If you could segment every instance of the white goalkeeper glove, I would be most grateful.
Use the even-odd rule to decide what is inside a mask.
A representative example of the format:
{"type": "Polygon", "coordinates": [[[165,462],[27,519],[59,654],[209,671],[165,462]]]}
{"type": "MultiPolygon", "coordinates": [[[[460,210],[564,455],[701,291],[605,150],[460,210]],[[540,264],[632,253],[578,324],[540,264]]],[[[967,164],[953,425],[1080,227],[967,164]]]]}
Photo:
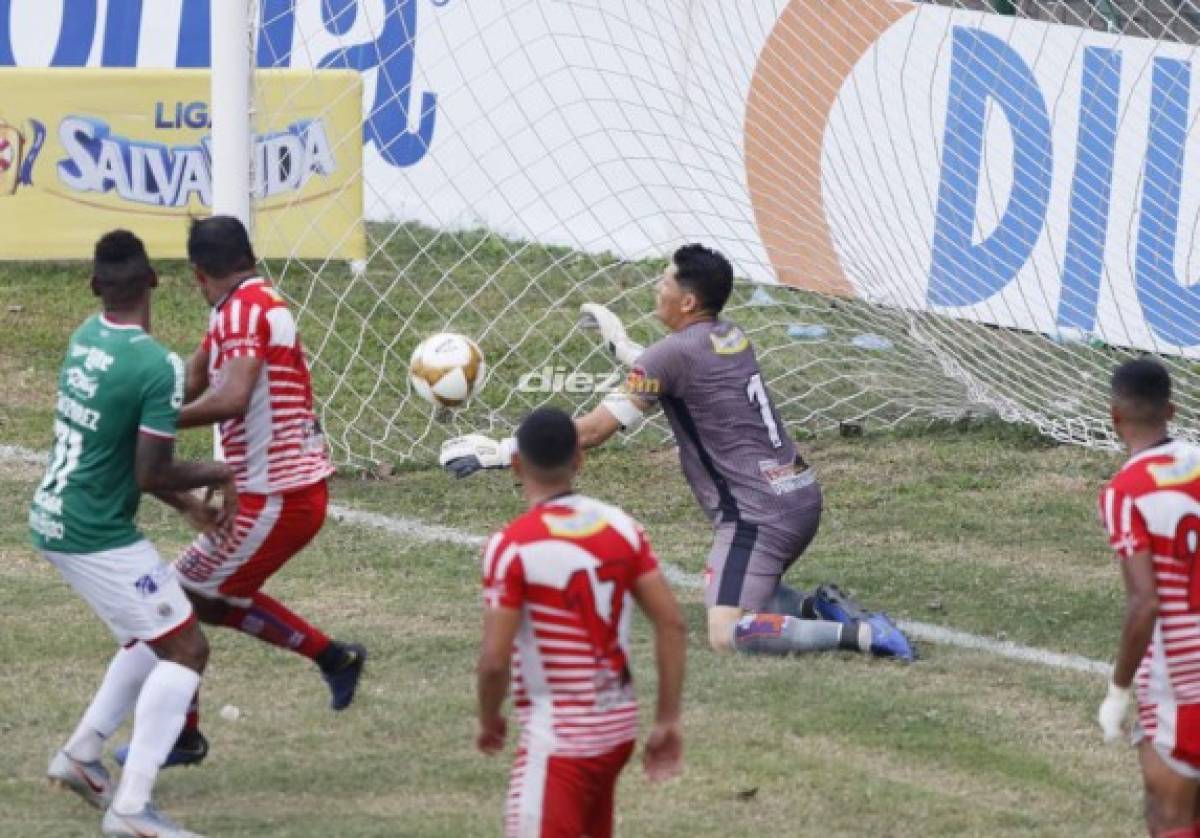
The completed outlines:
{"type": "Polygon", "coordinates": [[[642,346],[629,338],[620,319],[605,306],[592,303],[585,303],[580,306],[580,325],[589,328],[597,328],[606,347],[619,363],[632,367],[643,350],[642,346]]]}
{"type": "Polygon", "coordinates": [[[439,456],[439,464],[457,478],[464,478],[482,469],[498,469],[511,467],[512,458],[516,450],[516,440],[512,436],[498,441],[479,434],[470,434],[446,440],[442,445],[439,456]]]}
{"type": "Polygon", "coordinates": [[[1110,744],[1119,740],[1124,732],[1124,723],[1130,703],[1130,688],[1121,688],[1110,682],[1107,694],[1100,707],[1097,716],[1097,720],[1102,731],[1105,742],[1110,744]]]}

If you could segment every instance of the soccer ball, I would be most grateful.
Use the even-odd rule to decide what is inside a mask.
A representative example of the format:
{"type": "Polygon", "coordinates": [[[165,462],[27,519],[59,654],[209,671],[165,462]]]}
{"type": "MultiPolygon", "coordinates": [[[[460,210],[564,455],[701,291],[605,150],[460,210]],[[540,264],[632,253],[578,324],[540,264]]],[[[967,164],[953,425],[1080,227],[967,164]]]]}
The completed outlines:
{"type": "Polygon", "coordinates": [[[465,404],[483,385],[486,374],[486,365],[482,352],[474,341],[462,335],[453,333],[438,333],[427,338],[416,347],[410,359],[409,378],[413,390],[425,401],[437,407],[458,408],[465,404]]]}

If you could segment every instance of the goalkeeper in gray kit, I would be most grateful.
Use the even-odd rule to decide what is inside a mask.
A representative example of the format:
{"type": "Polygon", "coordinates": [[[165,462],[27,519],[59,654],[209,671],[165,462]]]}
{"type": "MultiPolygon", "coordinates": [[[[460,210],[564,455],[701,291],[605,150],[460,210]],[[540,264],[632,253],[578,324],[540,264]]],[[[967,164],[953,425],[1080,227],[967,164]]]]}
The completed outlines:
{"type": "MultiPolygon", "coordinates": [[[[631,368],[625,386],[575,421],[584,448],[599,446],[620,430],[634,431],[655,406],[662,408],[674,435],[684,476],[715,532],[705,572],[709,643],[713,650],[776,654],[842,649],[910,660],[915,656],[907,638],[885,614],[867,611],[833,585],[820,585],[809,595],[782,584],[782,577],[810,544],[819,526],[823,495],[812,470],[798,453],[773,404],[748,337],[738,326],[720,316],[732,290],[734,272],[722,254],[695,243],[678,249],[656,286],[655,315],[671,333],[645,349],[629,339],[619,318],[602,305],[584,304],[582,314],[596,323],[604,343],[618,361],[631,368]]],[[[497,441],[474,434],[446,441],[439,462],[459,478],[485,468],[508,468],[514,448],[511,439],[497,441]]]]}

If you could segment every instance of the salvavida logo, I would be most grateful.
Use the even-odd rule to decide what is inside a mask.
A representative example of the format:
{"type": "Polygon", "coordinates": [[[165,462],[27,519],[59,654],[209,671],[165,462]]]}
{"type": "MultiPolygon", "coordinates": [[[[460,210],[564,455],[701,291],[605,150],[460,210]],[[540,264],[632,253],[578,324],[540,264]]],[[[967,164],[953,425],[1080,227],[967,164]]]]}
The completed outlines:
{"type": "MultiPolygon", "coordinates": [[[[363,143],[374,145],[380,157],[391,166],[404,167],[418,163],[431,147],[437,116],[437,95],[428,91],[417,96],[414,85],[419,3],[427,0],[259,0],[260,18],[255,56],[259,68],[313,67],[320,69],[353,69],[363,74],[365,87],[363,143]]],[[[201,68],[211,66],[211,4],[208,0],[144,3],[140,0],[71,0],[60,4],[15,0],[0,0],[0,66],[109,67],[161,66],[161,48],[174,48],[174,67],[201,68]],[[63,9],[57,31],[35,44],[15,42],[14,33],[44,29],[45,4],[63,9]]],[[[445,5],[448,0],[429,0],[435,7],[445,5]]]]}
{"type": "Polygon", "coordinates": [[[25,131],[0,119],[0,197],[14,194],[20,185],[32,185],[32,170],[45,138],[45,126],[37,120],[29,120],[25,131]]]}
{"type": "MultiPolygon", "coordinates": [[[[198,144],[170,145],[130,138],[113,133],[108,123],[95,117],[71,115],[60,122],[58,138],[67,156],[56,165],[59,180],[72,191],[101,193],[114,192],[124,200],[152,206],[185,207],[195,198],[208,207],[212,201],[210,138],[205,137],[198,144]]],[[[330,176],[337,168],[328,134],[322,119],[295,122],[285,130],[256,136],[254,142],[255,197],[263,199],[300,190],[315,176],[330,176]]]]}

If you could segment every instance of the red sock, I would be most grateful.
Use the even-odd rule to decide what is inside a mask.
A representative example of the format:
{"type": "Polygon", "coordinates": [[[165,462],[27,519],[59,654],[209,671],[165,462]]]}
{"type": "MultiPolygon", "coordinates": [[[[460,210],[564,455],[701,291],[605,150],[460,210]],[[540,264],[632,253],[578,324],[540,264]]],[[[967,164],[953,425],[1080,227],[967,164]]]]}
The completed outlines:
{"type": "Polygon", "coordinates": [[[1158,838],[1194,838],[1195,835],[1194,826],[1177,828],[1160,833],[1158,838]]]}
{"type": "Polygon", "coordinates": [[[188,707],[184,728],[185,731],[193,731],[198,729],[199,723],[200,693],[198,688],[188,707]]]}
{"type": "Polygon", "coordinates": [[[252,605],[248,608],[233,608],[229,611],[224,624],[276,646],[297,652],[313,660],[330,645],[329,638],[281,603],[261,591],[252,595],[252,605]]]}

